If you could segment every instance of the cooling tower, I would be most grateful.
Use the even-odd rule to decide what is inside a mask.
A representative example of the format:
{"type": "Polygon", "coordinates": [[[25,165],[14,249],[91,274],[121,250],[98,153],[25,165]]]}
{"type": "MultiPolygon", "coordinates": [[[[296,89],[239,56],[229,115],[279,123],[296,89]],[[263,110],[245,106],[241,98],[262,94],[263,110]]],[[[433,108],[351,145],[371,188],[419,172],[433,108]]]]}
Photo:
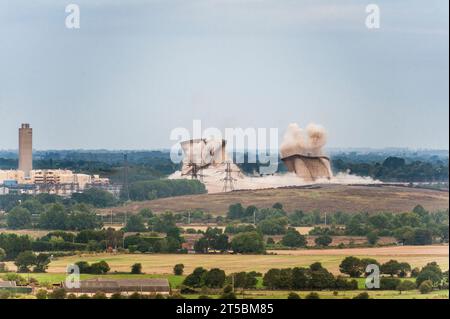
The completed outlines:
{"type": "Polygon", "coordinates": [[[330,159],[322,153],[322,148],[326,141],[326,134],[324,129],[320,126],[313,124],[308,125],[307,130],[307,139],[304,138],[304,134],[301,128],[299,128],[297,124],[290,124],[284,138],[284,140],[280,148],[280,156],[287,168],[289,172],[293,172],[304,181],[315,181],[318,179],[331,179],[332,173],[330,163],[330,159]]]}
{"type": "Polygon", "coordinates": [[[226,144],[226,140],[210,139],[195,139],[186,141],[180,143],[183,151],[185,155],[183,160],[182,175],[187,175],[191,174],[194,167],[198,169],[224,164],[227,158],[225,148],[226,144]]]}
{"type": "Polygon", "coordinates": [[[298,154],[282,158],[289,172],[294,172],[297,176],[305,181],[314,181],[322,178],[331,179],[332,175],[329,158],[325,156],[309,156],[298,154]]]}

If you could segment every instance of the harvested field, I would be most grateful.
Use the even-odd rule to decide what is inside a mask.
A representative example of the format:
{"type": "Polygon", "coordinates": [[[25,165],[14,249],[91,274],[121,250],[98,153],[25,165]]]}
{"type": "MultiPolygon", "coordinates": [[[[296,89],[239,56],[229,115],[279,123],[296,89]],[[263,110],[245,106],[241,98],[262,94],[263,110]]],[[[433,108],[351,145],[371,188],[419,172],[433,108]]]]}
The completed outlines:
{"type": "MultiPolygon", "coordinates": [[[[283,204],[284,208],[288,211],[302,210],[307,212],[316,211],[333,213],[338,211],[349,212],[378,212],[382,211],[399,212],[410,211],[419,203],[428,210],[433,211],[447,209],[449,205],[449,199],[448,192],[433,190],[404,187],[397,186],[375,185],[366,186],[362,185],[355,186],[343,185],[321,185],[313,188],[291,188],[236,191],[227,193],[192,195],[167,198],[141,202],[133,202],[124,206],[112,208],[113,212],[137,212],[143,208],[149,208],[156,212],[172,211],[179,212],[198,209],[214,215],[225,215],[230,204],[239,203],[245,206],[254,205],[260,208],[271,207],[274,203],[279,202],[283,204]]],[[[103,214],[109,214],[111,209],[98,211],[103,214]]]]}
{"type": "Polygon", "coordinates": [[[220,267],[228,273],[240,271],[252,271],[265,272],[271,268],[282,268],[302,266],[307,266],[318,261],[335,274],[339,274],[339,264],[346,256],[372,257],[381,262],[385,262],[391,259],[395,259],[401,262],[408,262],[414,267],[420,267],[431,261],[436,261],[444,270],[448,270],[449,260],[448,246],[401,246],[397,247],[340,249],[327,249],[319,250],[313,249],[289,251],[271,251],[275,254],[263,255],[229,255],[211,254],[207,255],[187,254],[99,254],[90,254],[58,258],[51,262],[48,273],[61,273],[65,272],[67,265],[79,261],[97,262],[104,259],[111,266],[111,271],[128,272],[134,263],[141,263],[146,274],[170,274],[175,264],[181,263],[185,264],[185,273],[190,273],[194,268],[201,266],[208,268],[220,267]]]}

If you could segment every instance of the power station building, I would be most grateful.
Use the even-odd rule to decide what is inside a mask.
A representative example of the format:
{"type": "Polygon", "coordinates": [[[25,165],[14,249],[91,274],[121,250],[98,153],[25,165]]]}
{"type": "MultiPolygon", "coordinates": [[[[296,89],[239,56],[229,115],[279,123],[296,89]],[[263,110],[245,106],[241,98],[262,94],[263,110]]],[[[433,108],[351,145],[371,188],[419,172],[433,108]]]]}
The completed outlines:
{"type": "Polygon", "coordinates": [[[18,169],[24,173],[25,178],[29,178],[31,172],[33,168],[32,144],[32,140],[33,140],[32,136],[33,134],[32,129],[29,124],[22,124],[19,130],[19,165],[18,169]]]}
{"type": "Polygon", "coordinates": [[[0,194],[8,193],[12,190],[16,192],[33,194],[45,192],[46,193],[52,193],[64,195],[69,195],[74,192],[78,192],[92,186],[99,187],[107,187],[109,184],[109,178],[102,178],[98,175],[91,175],[75,173],[70,170],[60,169],[45,169],[33,170],[33,158],[32,151],[33,131],[29,124],[21,124],[19,131],[19,164],[17,170],[0,170],[0,194]]]}

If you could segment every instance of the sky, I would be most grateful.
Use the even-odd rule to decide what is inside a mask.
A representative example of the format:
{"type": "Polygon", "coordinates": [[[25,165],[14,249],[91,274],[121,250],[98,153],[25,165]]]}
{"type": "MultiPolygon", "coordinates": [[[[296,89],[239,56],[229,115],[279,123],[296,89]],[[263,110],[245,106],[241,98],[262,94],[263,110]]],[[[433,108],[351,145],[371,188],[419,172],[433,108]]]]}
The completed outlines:
{"type": "Polygon", "coordinates": [[[359,0],[127,0],[0,0],[0,149],[17,149],[18,127],[26,121],[34,128],[34,149],[150,149],[167,148],[175,143],[169,139],[171,131],[179,126],[192,130],[193,119],[202,121],[202,127],[233,128],[278,128],[280,137],[290,122],[297,122],[302,128],[311,122],[322,124],[328,132],[328,147],[401,147],[435,149],[449,149],[449,2],[445,0],[374,0],[366,2],[359,0]],[[80,29],[67,29],[65,8],[71,2],[80,7],[80,29]],[[366,28],[366,6],[371,2],[380,7],[380,29],[366,28]]]}

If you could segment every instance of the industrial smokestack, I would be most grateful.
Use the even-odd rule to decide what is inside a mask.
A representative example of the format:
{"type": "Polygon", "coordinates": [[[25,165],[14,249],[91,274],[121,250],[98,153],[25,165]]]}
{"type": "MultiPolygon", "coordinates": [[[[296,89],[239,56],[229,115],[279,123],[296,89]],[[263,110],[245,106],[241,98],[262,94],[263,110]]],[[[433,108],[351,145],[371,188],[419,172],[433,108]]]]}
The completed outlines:
{"type": "Polygon", "coordinates": [[[29,124],[21,124],[21,128],[19,128],[19,165],[18,169],[24,172],[25,178],[29,178],[31,173],[33,160],[32,157],[32,129],[29,124]]]}

